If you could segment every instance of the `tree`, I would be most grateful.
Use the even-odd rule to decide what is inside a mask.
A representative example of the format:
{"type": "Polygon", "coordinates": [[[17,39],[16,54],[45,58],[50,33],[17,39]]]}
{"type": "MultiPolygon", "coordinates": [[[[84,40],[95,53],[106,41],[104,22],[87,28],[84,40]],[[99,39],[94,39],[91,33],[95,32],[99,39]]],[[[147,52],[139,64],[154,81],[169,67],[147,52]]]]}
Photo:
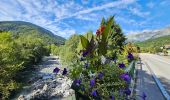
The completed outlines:
{"type": "Polygon", "coordinates": [[[75,34],[73,35],[67,40],[66,39],[65,45],[61,46],[59,50],[60,50],[59,57],[60,55],[63,64],[67,64],[68,65],[72,63],[74,60],[75,62],[77,58],[76,54],[77,55],[76,53],[78,52],[76,51],[79,41],[79,35],[75,34]]]}
{"type": "Polygon", "coordinates": [[[114,55],[120,54],[123,49],[123,47],[125,43],[126,38],[125,37],[120,26],[118,26],[120,25],[116,23],[114,19],[114,15],[113,17],[111,17],[107,20],[106,21],[103,17],[100,27],[100,28],[103,27],[105,27],[107,23],[108,24],[109,24],[108,21],[112,20],[110,23],[111,24],[111,28],[108,34],[108,41],[105,42],[108,42],[108,51],[109,49],[108,55],[110,59],[114,59],[118,58],[114,55]],[[114,58],[115,57],[117,58],[114,58]]]}
{"type": "Polygon", "coordinates": [[[23,69],[23,65],[22,67],[23,62],[21,60],[17,60],[20,59],[20,49],[16,47],[18,47],[18,46],[14,41],[12,38],[11,34],[8,32],[1,32],[0,35],[0,96],[1,94],[0,98],[5,99],[9,97],[11,91],[15,90],[15,89],[19,88],[19,86],[14,79],[14,78],[16,75],[16,73],[22,69],[23,69]]]}
{"type": "Polygon", "coordinates": [[[26,72],[30,71],[33,67],[33,65],[37,63],[41,60],[42,56],[50,54],[49,53],[49,51],[47,47],[46,48],[47,44],[43,41],[43,38],[36,35],[38,34],[34,33],[26,35],[18,36],[13,36],[11,33],[7,32],[0,32],[0,99],[8,99],[11,94],[10,93],[20,88],[20,84],[23,83],[23,79],[24,81],[26,74],[27,76],[26,72]]]}
{"type": "Polygon", "coordinates": [[[50,47],[51,53],[54,55],[59,55],[59,47],[57,45],[53,44],[51,44],[50,47]]]}

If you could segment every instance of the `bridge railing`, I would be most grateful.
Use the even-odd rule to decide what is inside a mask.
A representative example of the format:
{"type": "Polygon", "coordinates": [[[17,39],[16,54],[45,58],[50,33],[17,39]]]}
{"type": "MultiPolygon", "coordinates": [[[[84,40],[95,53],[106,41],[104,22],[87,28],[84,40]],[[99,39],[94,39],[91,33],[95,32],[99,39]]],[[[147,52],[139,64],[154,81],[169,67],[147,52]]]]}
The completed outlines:
{"type": "Polygon", "coordinates": [[[134,79],[136,74],[135,63],[135,61],[132,61],[129,65],[125,70],[125,72],[126,72],[130,75],[132,79],[134,79]]]}
{"type": "Polygon", "coordinates": [[[134,59],[134,62],[133,60],[125,70],[125,72],[126,72],[130,75],[131,79],[129,86],[130,89],[132,93],[131,93],[130,97],[136,96],[135,95],[135,91],[136,77],[136,70],[135,66],[136,62],[134,59]]]}

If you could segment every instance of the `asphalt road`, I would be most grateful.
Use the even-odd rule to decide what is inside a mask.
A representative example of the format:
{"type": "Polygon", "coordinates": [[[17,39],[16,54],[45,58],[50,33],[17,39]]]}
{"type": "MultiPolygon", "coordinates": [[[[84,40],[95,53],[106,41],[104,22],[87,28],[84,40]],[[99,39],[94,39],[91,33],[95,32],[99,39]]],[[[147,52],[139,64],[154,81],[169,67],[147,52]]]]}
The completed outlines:
{"type": "Polygon", "coordinates": [[[137,66],[138,72],[138,78],[139,76],[137,83],[137,88],[141,93],[141,90],[146,91],[148,92],[146,93],[150,93],[149,96],[151,96],[149,100],[163,100],[162,95],[161,96],[160,91],[153,78],[152,75],[151,70],[159,80],[160,82],[168,93],[169,95],[170,93],[170,58],[162,56],[150,54],[146,54],[142,53],[141,55],[140,53],[140,56],[142,60],[142,64],[137,66]],[[142,82],[143,81],[145,82],[142,82]],[[145,85],[142,85],[143,84],[145,85]]]}

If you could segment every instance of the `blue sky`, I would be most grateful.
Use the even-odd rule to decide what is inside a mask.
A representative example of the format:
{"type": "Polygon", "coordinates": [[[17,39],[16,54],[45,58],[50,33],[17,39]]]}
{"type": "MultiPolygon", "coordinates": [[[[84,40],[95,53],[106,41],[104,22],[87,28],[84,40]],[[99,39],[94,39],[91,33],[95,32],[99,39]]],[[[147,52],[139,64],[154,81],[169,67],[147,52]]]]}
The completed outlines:
{"type": "Polygon", "coordinates": [[[143,31],[158,29],[170,26],[170,0],[0,0],[0,21],[25,21],[30,22],[43,27],[51,31],[57,35],[67,38],[71,35],[75,33],[79,34],[83,34],[91,29],[95,34],[95,31],[98,27],[103,16],[106,18],[112,15],[116,15],[115,20],[119,23],[123,30],[124,34],[130,34],[143,31]]]}

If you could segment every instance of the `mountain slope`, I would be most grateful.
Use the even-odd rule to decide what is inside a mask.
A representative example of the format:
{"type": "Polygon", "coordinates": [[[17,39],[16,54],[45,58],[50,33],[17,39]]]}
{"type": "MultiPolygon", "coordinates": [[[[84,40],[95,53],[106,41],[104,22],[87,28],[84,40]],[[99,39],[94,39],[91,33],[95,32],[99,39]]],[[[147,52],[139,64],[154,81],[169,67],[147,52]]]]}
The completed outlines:
{"type": "Polygon", "coordinates": [[[164,36],[156,38],[149,39],[145,41],[141,42],[136,42],[135,44],[139,46],[139,47],[148,48],[152,48],[159,47],[159,48],[165,45],[169,45],[170,43],[170,35],[166,36],[164,36]]]}
{"type": "Polygon", "coordinates": [[[23,35],[25,35],[33,33],[37,33],[40,37],[44,37],[44,41],[50,44],[52,43],[59,44],[63,44],[65,40],[64,38],[53,34],[53,33],[41,27],[34,24],[28,22],[18,21],[1,21],[0,24],[0,31],[9,31],[15,36],[20,35],[18,36],[23,35]]]}
{"type": "Polygon", "coordinates": [[[156,30],[152,30],[146,31],[139,33],[134,33],[127,35],[128,41],[133,42],[140,41],[144,41],[150,39],[158,38],[159,37],[166,36],[170,35],[170,27],[167,27],[162,29],[156,30]]]}

